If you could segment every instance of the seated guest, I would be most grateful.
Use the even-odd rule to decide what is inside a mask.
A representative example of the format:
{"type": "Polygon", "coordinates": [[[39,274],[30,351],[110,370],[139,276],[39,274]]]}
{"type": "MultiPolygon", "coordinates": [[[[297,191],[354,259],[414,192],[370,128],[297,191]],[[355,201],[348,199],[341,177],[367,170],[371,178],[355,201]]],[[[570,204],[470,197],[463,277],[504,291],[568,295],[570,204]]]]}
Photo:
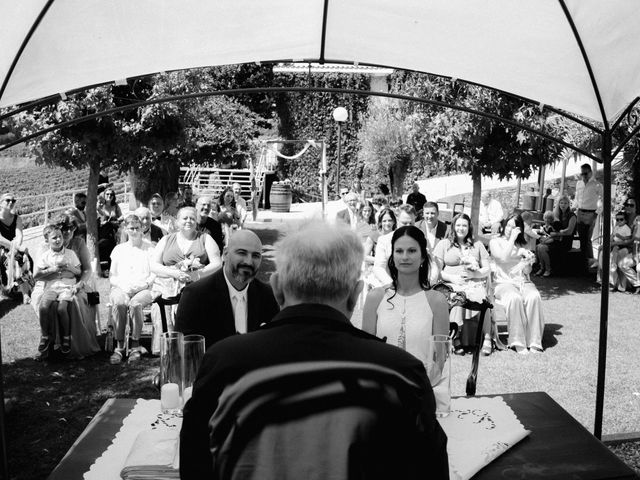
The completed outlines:
{"type": "Polygon", "coordinates": [[[406,226],[397,228],[392,237],[392,256],[389,262],[392,284],[374,289],[368,293],[363,311],[362,327],[366,332],[386,338],[387,343],[398,346],[421,360],[427,372],[434,364],[429,355],[428,340],[431,335],[447,335],[449,331],[449,313],[447,303],[443,295],[431,289],[429,270],[430,264],[424,234],[416,226],[406,226]]]}
{"type": "Polygon", "coordinates": [[[205,336],[205,344],[207,348],[222,339],[237,333],[244,333],[255,330],[263,323],[270,321],[279,309],[270,287],[256,279],[262,257],[262,243],[256,234],[249,230],[242,230],[233,235],[223,253],[224,267],[209,277],[188,286],[182,292],[176,315],[176,330],[187,334],[197,334],[205,336]]]}
{"type": "Polygon", "coordinates": [[[188,283],[211,274],[221,266],[220,252],[215,242],[208,234],[197,231],[197,214],[194,207],[183,207],[178,211],[177,224],[179,231],[163,237],[158,243],[152,255],[151,262],[151,270],[156,276],[156,283],[153,289],[160,292],[164,298],[175,297],[188,283]]]}
{"type": "Polygon", "coordinates": [[[175,209],[175,203],[177,202],[175,193],[170,193],[166,195],[167,203],[159,193],[154,193],[150,199],[148,205],[151,215],[152,223],[161,229],[164,235],[175,232],[177,228],[175,225],[175,215],[177,211],[170,213],[170,210],[175,209]],[[169,208],[169,204],[174,205],[169,208]],[[164,208],[166,204],[168,208],[164,208]]]}
{"type": "MultiPolygon", "coordinates": [[[[365,244],[372,234],[377,239],[378,235],[375,217],[375,212],[373,206],[370,201],[365,201],[361,209],[357,225],[357,231],[365,244]]],[[[365,254],[366,257],[370,252],[365,254]]]]}
{"type": "MultiPolygon", "coordinates": [[[[357,478],[377,478],[376,473],[394,471],[396,478],[425,478],[448,479],[448,466],[445,436],[435,417],[435,399],[422,363],[407,352],[384,343],[375,337],[352,326],[349,321],[363,285],[358,279],[363,258],[362,245],[356,234],[345,229],[322,224],[290,234],[277,246],[276,271],[270,279],[275,295],[283,309],[271,322],[254,332],[221,340],[206,352],[194,386],[193,395],[185,406],[180,441],[180,475],[183,480],[213,478],[219,465],[214,465],[210,451],[210,421],[225,387],[234,383],[246,374],[264,367],[314,361],[339,361],[371,363],[385,367],[415,382],[423,393],[420,415],[408,423],[408,437],[415,443],[403,452],[407,455],[371,455],[367,448],[386,441],[401,442],[407,438],[380,438],[370,431],[359,445],[363,450],[327,448],[314,457],[304,456],[302,469],[323,479],[324,466],[349,466],[352,471],[367,472],[374,466],[374,473],[363,474],[357,478]]],[[[306,439],[301,437],[282,445],[281,452],[294,451],[306,439]]],[[[294,458],[287,456],[282,460],[290,472],[301,464],[294,458]]],[[[343,425],[326,425],[326,433],[335,436],[343,431],[343,425]]],[[[248,464],[244,473],[250,476],[255,473],[248,464]]],[[[351,478],[342,474],[330,478],[351,478]]],[[[334,440],[327,437],[327,446],[334,440]]]]}
{"type": "MultiPolygon", "coordinates": [[[[373,272],[380,281],[382,285],[386,285],[391,284],[392,280],[389,274],[388,263],[392,253],[391,243],[393,232],[381,235],[378,239],[373,267],[373,272]]],[[[398,228],[402,226],[415,225],[415,209],[410,205],[402,205],[400,208],[400,214],[396,216],[397,220],[396,224],[398,228]]]]}
{"type": "MultiPolygon", "coordinates": [[[[481,303],[487,296],[487,277],[491,274],[490,257],[482,242],[475,240],[470,217],[463,213],[459,213],[452,219],[451,230],[448,237],[439,242],[435,249],[434,256],[441,273],[441,278],[456,291],[463,291],[469,300],[481,303]]],[[[464,353],[464,346],[475,345],[475,338],[470,338],[465,330],[464,321],[472,318],[476,313],[457,306],[451,309],[450,320],[463,328],[462,340],[459,346],[454,344],[455,352],[459,354],[464,353]]],[[[483,324],[484,340],[481,351],[485,355],[492,354],[491,322],[487,320],[483,324]]]]}
{"type": "Polygon", "coordinates": [[[573,241],[573,237],[577,222],[576,215],[571,211],[570,202],[567,196],[563,196],[558,201],[554,211],[554,222],[546,226],[544,231],[547,235],[539,244],[536,249],[538,260],[540,264],[540,268],[535,274],[547,277],[551,275],[553,263],[562,261],[564,254],[571,249],[573,241]]]}
{"type": "Polygon", "coordinates": [[[151,304],[154,299],[151,289],[153,285],[154,276],[150,269],[150,256],[153,246],[148,240],[143,239],[142,230],[142,223],[137,214],[130,214],[124,219],[123,227],[128,240],[116,246],[111,254],[112,266],[109,279],[111,286],[110,299],[115,327],[115,338],[117,345],[110,359],[110,364],[121,364],[126,350],[125,341],[125,331],[127,323],[131,320],[129,362],[140,360],[139,340],[144,320],[143,308],[151,304]]]}
{"type": "Polygon", "coordinates": [[[187,185],[182,188],[182,193],[180,202],[178,204],[179,208],[186,207],[194,207],[195,205],[193,199],[193,191],[191,186],[187,185]]]}
{"type": "Polygon", "coordinates": [[[447,225],[443,222],[439,220],[439,208],[436,202],[426,202],[423,207],[423,215],[424,219],[415,225],[422,230],[427,240],[428,252],[432,255],[439,241],[443,239],[447,234],[447,225]]]}
{"type": "Polygon", "coordinates": [[[71,351],[71,336],[69,306],[76,292],[76,280],[81,276],[81,264],[76,254],[72,250],[65,248],[62,232],[58,226],[52,225],[46,225],[43,231],[44,237],[48,247],[40,256],[36,265],[34,273],[34,278],[45,282],[39,305],[39,315],[41,330],[41,339],[38,348],[38,359],[44,359],[48,357],[54,335],[54,325],[57,324],[61,335],[61,345],[60,350],[63,355],[68,355],[71,351]]]}
{"type": "Polygon", "coordinates": [[[343,199],[347,206],[347,208],[338,212],[336,215],[336,221],[341,222],[346,225],[350,226],[351,230],[356,230],[357,228],[359,216],[358,205],[358,195],[352,192],[344,195],[343,199]]]}
{"type": "MultiPolygon", "coordinates": [[[[640,228],[640,214],[637,213],[637,201],[632,197],[628,197],[624,203],[626,223],[631,230],[631,238],[623,244],[619,245],[617,268],[611,275],[612,288],[625,291],[629,288],[633,288],[636,293],[640,293],[640,278],[638,278],[638,271],[640,263],[640,228]]],[[[614,265],[612,263],[611,270],[613,271],[614,265]]]]}
{"type": "MultiPolygon", "coordinates": [[[[142,239],[147,241],[155,246],[160,239],[164,236],[163,230],[151,221],[151,211],[145,207],[138,207],[134,212],[140,221],[141,225],[141,229],[142,239]]],[[[123,233],[127,234],[129,233],[125,232],[123,233]]]]}
{"type": "MultiPolygon", "coordinates": [[[[380,282],[381,285],[390,285],[392,281],[389,271],[388,263],[392,253],[391,243],[393,232],[380,236],[378,240],[372,272],[380,282]]],[[[397,216],[397,227],[407,226],[415,224],[415,209],[410,205],[404,204],[399,207],[399,213],[397,216]]],[[[430,283],[434,285],[439,277],[439,269],[431,258],[430,273],[430,283]]]]}
{"type": "Polygon", "coordinates": [[[86,214],[85,210],[87,202],[87,196],[84,192],[79,192],[74,195],[74,208],[70,209],[68,214],[73,217],[77,226],[75,234],[77,236],[79,236],[86,240],[87,227],[86,226],[86,214]]]}
{"type": "Polygon", "coordinates": [[[234,194],[231,188],[227,188],[221,192],[218,202],[220,209],[218,220],[223,228],[223,231],[225,242],[228,243],[232,233],[236,230],[241,227],[240,220],[240,216],[238,212],[234,194]]]}
{"type": "MultiPolygon", "coordinates": [[[[541,237],[537,230],[533,225],[533,214],[529,211],[523,211],[521,214],[524,224],[524,235],[527,242],[527,249],[535,252],[536,246],[538,241],[541,237]]],[[[552,217],[554,215],[550,212],[552,217]]]]}
{"type": "Polygon", "coordinates": [[[544,320],[541,297],[536,287],[530,280],[529,275],[534,258],[532,253],[526,249],[526,241],[523,234],[524,226],[521,216],[513,213],[506,221],[503,231],[500,236],[492,239],[489,246],[496,267],[494,289],[495,299],[505,307],[509,333],[508,346],[517,352],[522,354],[543,352],[542,341],[544,329],[544,320]]]}
{"type": "Polygon", "coordinates": [[[33,284],[32,269],[33,263],[26,248],[22,246],[23,238],[23,226],[21,217],[15,212],[16,198],[12,193],[4,193],[0,198],[0,292],[20,291],[23,295],[23,303],[29,303],[33,284]]]}
{"type": "Polygon", "coordinates": [[[200,232],[209,234],[217,244],[220,252],[222,252],[224,247],[224,239],[221,224],[217,221],[210,217],[210,214],[212,206],[212,199],[207,196],[202,196],[196,201],[197,221],[197,230],[200,232]]]}
{"type": "Polygon", "coordinates": [[[376,217],[376,221],[379,221],[380,212],[389,208],[388,200],[384,195],[378,194],[373,197],[371,202],[374,206],[376,217]]]}
{"type": "MultiPolygon", "coordinates": [[[[75,224],[72,218],[65,214],[59,214],[49,222],[61,231],[65,249],[72,250],[80,261],[82,273],[80,279],[73,288],[75,293],[69,306],[71,346],[67,359],[81,359],[99,352],[100,348],[96,340],[97,331],[95,319],[96,319],[97,309],[95,305],[89,303],[87,293],[94,291],[94,269],[91,264],[91,256],[86,244],[82,238],[74,236],[75,224]]],[[[46,276],[35,283],[31,303],[37,315],[40,310],[40,303],[43,293],[46,276]]],[[[55,335],[50,338],[50,345],[59,348],[62,342],[60,327],[56,325],[50,325],[49,335],[55,335]]],[[[39,258],[50,249],[46,243],[37,251],[35,264],[39,263],[39,258]]],[[[48,313],[50,318],[54,318],[55,313],[53,304],[48,313]]]]}
{"type": "Polygon", "coordinates": [[[502,206],[498,200],[493,198],[491,192],[482,192],[479,213],[479,222],[480,230],[487,233],[497,234],[501,227],[501,223],[504,217],[504,214],[502,206]]]}
{"type": "Polygon", "coordinates": [[[378,278],[374,270],[375,256],[377,249],[378,240],[383,236],[393,233],[397,226],[397,222],[395,214],[392,210],[387,208],[381,211],[377,224],[377,231],[371,234],[365,241],[364,247],[365,261],[365,266],[363,276],[365,283],[365,296],[369,287],[378,287],[387,284],[386,271],[382,278],[378,278]]]}

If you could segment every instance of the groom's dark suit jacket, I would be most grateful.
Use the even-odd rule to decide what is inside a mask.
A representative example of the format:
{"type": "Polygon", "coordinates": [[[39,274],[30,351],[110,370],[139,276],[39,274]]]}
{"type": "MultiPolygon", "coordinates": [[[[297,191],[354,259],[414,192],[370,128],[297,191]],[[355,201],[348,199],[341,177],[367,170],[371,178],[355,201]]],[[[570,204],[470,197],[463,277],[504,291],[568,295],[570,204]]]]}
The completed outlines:
{"type": "MultiPolygon", "coordinates": [[[[186,286],[182,292],[176,315],[175,329],[185,334],[198,334],[204,336],[207,349],[216,342],[232,335],[236,334],[235,322],[228,288],[222,268],[213,274],[186,286]]],[[[274,297],[270,286],[254,278],[248,286],[247,304],[247,330],[250,332],[255,330],[263,323],[269,322],[279,311],[279,307],[274,297]]]]}

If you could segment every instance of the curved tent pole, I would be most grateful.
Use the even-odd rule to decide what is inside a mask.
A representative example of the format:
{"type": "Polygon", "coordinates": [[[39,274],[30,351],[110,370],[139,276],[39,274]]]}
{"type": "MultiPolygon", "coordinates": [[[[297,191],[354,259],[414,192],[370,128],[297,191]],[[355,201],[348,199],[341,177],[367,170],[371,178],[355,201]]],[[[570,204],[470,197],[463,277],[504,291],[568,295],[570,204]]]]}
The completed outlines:
{"type": "Polygon", "coordinates": [[[458,105],[449,104],[445,102],[392,93],[347,89],[316,87],[254,87],[192,93],[167,97],[153,98],[147,100],[109,109],[57,124],[43,129],[0,146],[1,151],[49,132],[81,123],[86,121],[148,105],[195,99],[213,96],[239,94],[276,93],[288,93],[293,92],[310,93],[308,92],[360,95],[384,97],[427,104],[444,108],[448,108],[476,115],[524,130],[570,149],[596,161],[601,162],[600,158],[587,151],[558,138],[513,120],[507,119],[495,114],[480,111],[458,105]]]}
{"type": "Polygon", "coordinates": [[[0,99],[2,97],[15,68],[24,50],[47,12],[53,3],[54,0],[48,0],[34,21],[22,42],[9,68],[0,88],[0,99]]]}
{"type": "MultiPolygon", "coordinates": [[[[464,83],[468,85],[486,88],[527,104],[536,105],[540,108],[559,115],[580,125],[600,135],[603,135],[603,130],[580,118],[567,112],[552,106],[540,103],[524,96],[518,95],[493,87],[484,84],[456,78],[455,81],[464,83]]],[[[0,115],[0,120],[3,120],[23,111],[40,106],[55,102],[64,97],[85,91],[89,89],[112,84],[114,81],[108,81],[79,88],[67,91],[63,93],[52,95],[22,105],[11,111],[0,115]]],[[[354,65],[354,63],[340,60],[323,61],[315,60],[306,60],[302,63],[323,63],[329,63],[343,65],[354,65]]],[[[455,80],[452,77],[429,72],[424,72],[407,69],[403,69],[404,71],[429,75],[443,79],[455,80]]],[[[379,64],[362,62],[356,65],[380,68],[398,69],[396,67],[379,64]]],[[[147,77],[161,72],[157,72],[152,74],[147,74],[136,76],[128,77],[129,80],[133,80],[147,77]]],[[[264,61],[263,64],[294,63],[287,60],[280,61],[264,61]]],[[[185,68],[180,70],[171,70],[163,73],[168,73],[186,70],[185,68]]],[[[371,92],[371,94],[379,94],[383,92],[371,92]]],[[[308,91],[313,89],[309,86],[306,90],[308,91]]],[[[414,96],[409,99],[417,100],[414,96]]],[[[263,87],[266,88],[278,88],[276,87],[263,87]]]]}

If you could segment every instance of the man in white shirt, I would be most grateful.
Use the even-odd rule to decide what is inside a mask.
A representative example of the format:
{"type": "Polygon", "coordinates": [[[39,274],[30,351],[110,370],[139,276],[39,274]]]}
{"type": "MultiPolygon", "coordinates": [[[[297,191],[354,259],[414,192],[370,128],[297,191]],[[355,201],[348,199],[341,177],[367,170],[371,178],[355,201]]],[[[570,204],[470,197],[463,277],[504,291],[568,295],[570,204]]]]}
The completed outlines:
{"type": "Polygon", "coordinates": [[[577,209],[577,229],[580,241],[580,247],[589,268],[595,263],[592,244],[591,240],[597,215],[601,209],[602,195],[602,185],[594,179],[591,167],[587,162],[581,166],[581,180],[577,181],[576,188],[575,205],[577,209]]]}
{"type": "Polygon", "coordinates": [[[495,234],[499,233],[500,226],[504,216],[504,211],[499,201],[493,198],[490,192],[483,192],[481,196],[481,201],[479,211],[479,225],[481,231],[488,232],[495,234]]]}
{"type": "Polygon", "coordinates": [[[358,197],[356,193],[351,192],[344,195],[344,201],[347,205],[347,208],[337,213],[336,218],[337,220],[342,222],[347,225],[349,225],[350,229],[356,231],[359,217],[358,208],[358,197]]]}
{"type": "Polygon", "coordinates": [[[443,222],[439,220],[439,209],[437,203],[433,202],[425,202],[423,209],[423,213],[424,219],[415,225],[422,230],[427,240],[427,249],[430,254],[434,251],[435,247],[439,241],[445,237],[447,233],[447,225],[443,222]]]}
{"type": "Polygon", "coordinates": [[[246,229],[235,232],[223,253],[223,268],[204,278],[186,286],[182,292],[176,315],[175,329],[186,334],[197,334],[205,336],[205,344],[207,348],[222,339],[237,333],[244,333],[255,330],[263,323],[269,322],[280,309],[269,286],[255,278],[260,267],[262,255],[262,243],[255,233],[246,229]]]}

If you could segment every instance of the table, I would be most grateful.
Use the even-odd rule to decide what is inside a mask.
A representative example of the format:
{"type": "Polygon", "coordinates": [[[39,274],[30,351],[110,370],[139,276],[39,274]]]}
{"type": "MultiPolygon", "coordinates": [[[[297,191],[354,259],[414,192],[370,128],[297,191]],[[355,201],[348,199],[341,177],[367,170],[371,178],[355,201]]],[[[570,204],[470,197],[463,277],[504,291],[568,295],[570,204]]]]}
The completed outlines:
{"type": "MultiPolygon", "coordinates": [[[[542,391],[501,395],[506,403],[510,406],[525,428],[532,431],[531,435],[520,442],[479,472],[474,478],[478,480],[499,479],[590,479],[638,479],[635,473],[599,441],[548,395],[542,391]]],[[[109,399],[103,406],[73,445],[49,477],[50,480],[62,479],[67,480],[82,479],[83,475],[110,444],[115,435],[119,431],[123,421],[135,404],[135,399],[109,399]]]]}

